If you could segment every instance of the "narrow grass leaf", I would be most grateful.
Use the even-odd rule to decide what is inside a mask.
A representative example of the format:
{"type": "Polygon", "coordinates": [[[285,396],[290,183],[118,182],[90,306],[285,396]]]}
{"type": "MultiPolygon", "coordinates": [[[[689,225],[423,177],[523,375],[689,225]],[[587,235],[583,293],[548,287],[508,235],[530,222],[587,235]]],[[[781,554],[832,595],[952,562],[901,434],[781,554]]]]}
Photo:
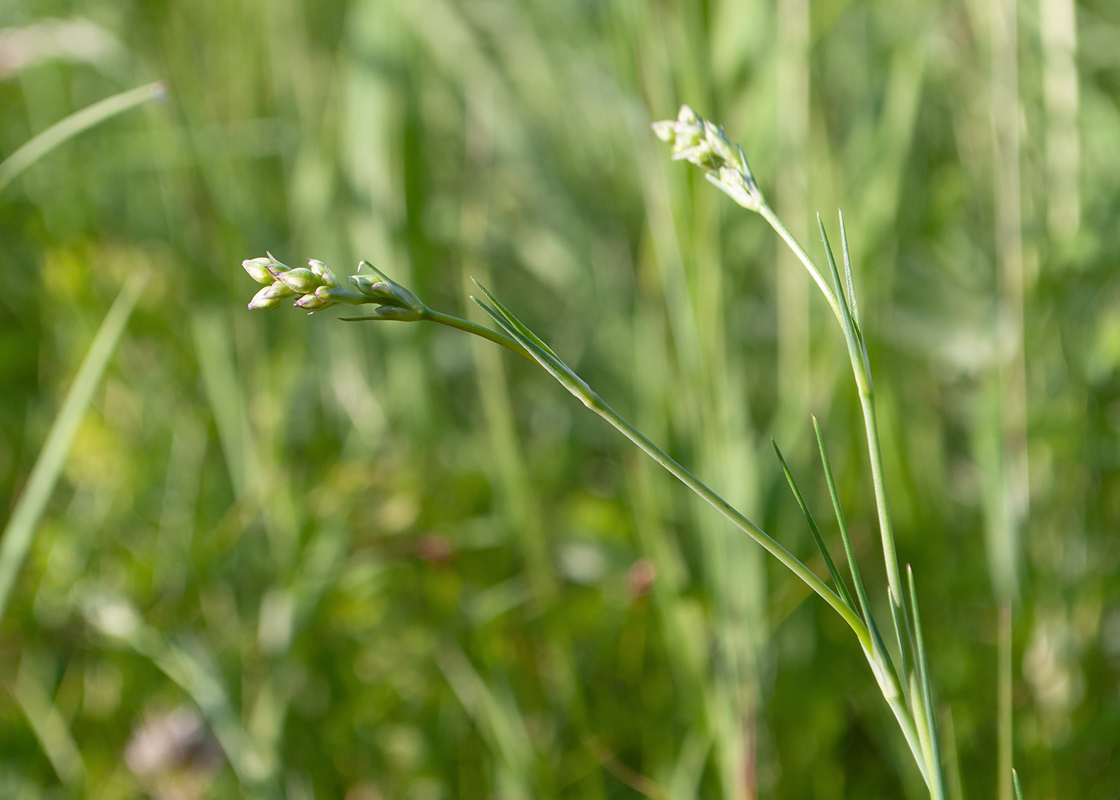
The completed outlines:
{"type": "Polygon", "coordinates": [[[858,351],[855,346],[858,342],[855,325],[849,304],[830,243],[820,215],[818,213],[817,221],[828,264],[830,268],[834,288],[839,301],[841,313],[841,320],[848,346],[854,361],[855,355],[858,351]]]}
{"type": "Polygon", "coordinates": [[[1017,800],[1023,800],[1023,795],[1017,771],[1013,768],[1011,772],[1016,799],[1017,800]]]}
{"type": "MultiPolygon", "coordinates": [[[[860,342],[842,285],[836,261],[823,223],[818,213],[818,225],[836,291],[840,299],[841,320],[849,353],[858,384],[861,374],[870,383],[871,379],[864,349],[860,342]]],[[[892,595],[890,609],[901,661],[901,674],[909,682],[910,669],[907,656],[907,643],[913,649],[908,623],[899,617],[900,613],[905,615],[905,607],[900,595],[901,607],[897,606],[892,595]]],[[[873,447],[871,458],[876,459],[873,447]]],[[[888,563],[888,579],[891,573],[888,563]]]]}
{"type": "Polygon", "coordinates": [[[17,503],[0,540],[0,620],[4,614],[20,570],[30,548],[33,536],[67,459],[76,434],[110,359],[114,353],[141,292],[150,274],[144,270],[134,272],[121,290],[99,328],[31,471],[25,490],[17,503]]]}
{"type": "Polygon", "coordinates": [[[161,99],[165,94],[164,83],[154,82],[106,98],[66,117],[40,133],[27,142],[0,164],[0,192],[22,172],[63,143],[90,128],[112,117],[148,101],[161,99]]]}
{"type": "Polygon", "coordinates": [[[602,417],[683,483],[766,549],[793,572],[847,621],[865,648],[873,647],[865,625],[855,610],[846,605],[844,601],[799,560],[768,534],[744,516],[671,458],[601,400],[580,377],[551,352],[542,350],[535,336],[531,339],[521,332],[522,325],[515,326],[510,314],[504,315],[477,298],[470,298],[491,317],[497,325],[526,350],[534,359],[587,407],[602,417]]]}
{"type": "Polygon", "coordinates": [[[937,722],[933,709],[933,692],[917,600],[915,583],[911,567],[907,564],[907,577],[913,621],[916,650],[917,673],[920,681],[923,705],[928,728],[928,735],[931,752],[930,772],[936,783],[936,797],[945,797],[941,753],[937,722]]]}
{"type": "Polygon", "coordinates": [[[896,719],[927,785],[932,787],[932,781],[923,757],[922,743],[907,706],[903,701],[896,669],[872,614],[866,591],[855,557],[845,517],[840,503],[830,462],[828,458],[818,420],[813,416],[813,422],[826,479],[856,591],[872,643],[871,651],[865,653],[885,698],[896,719]]]}
{"type": "Polygon", "coordinates": [[[435,660],[453,692],[484,738],[493,754],[516,784],[517,795],[527,798],[532,796],[532,767],[534,756],[532,745],[521,715],[512,699],[492,691],[459,647],[448,645],[436,651],[435,660]]]}
{"type": "Polygon", "coordinates": [[[823,539],[822,535],[814,519],[776,442],[772,438],[772,444],[785,476],[805,518],[841,598],[852,611],[856,611],[855,605],[823,539]]]}
{"type": "Polygon", "coordinates": [[[869,385],[873,385],[873,380],[870,368],[870,363],[866,344],[858,314],[858,309],[852,276],[850,252],[847,244],[846,229],[842,212],[838,212],[840,225],[842,249],[849,295],[849,301],[852,311],[854,327],[858,340],[865,375],[869,385]]]}
{"type": "Polygon", "coordinates": [[[524,348],[533,359],[585,405],[590,408],[594,407],[597,397],[587,384],[530,331],[507,312],[503,314],[488,305],[484,302],[472,296],[472,300],[489,315],[506,334],[524,348]],[[529,331],[527,335],[522,331],[529,331]]]}
{"type": "Polygon", "coordinates": [[[25,649],[15,681],[10,688],[13,697],[26,717],[47,758],[63,783],[72,790],[78,790],[87,776],[86,766],[65,718],[48,693],[47,687],[43,685],[30,658],[25,649]]]}
{"type": "Polygon", "coordinates": [[[852,273],[850,255],[846,235],[846,230],[842,212],[838,212],[841,236],[841,245],[844,263],[847,288],[847,297],[857,333],[862,344],[863,339],[852,273]]]}
{"type": "Polygon", "coordinates": [[[840,502],[829,460],[827,454],[818,420],[813,415],[812,419],[827,483],[830,495],[857,596],[862,610],[864,619],[875,636],[878,636],[863,581],[854,554],[846,521],[840,502]]]}
{"type": "Polygon", "coordinates": [[[472,279],[473,281],[495,307],[522,336],[526,337],[551,356],[562,363],[559,358],[548,345],[523,324],[487,289],[479,281],[472,279]]]}

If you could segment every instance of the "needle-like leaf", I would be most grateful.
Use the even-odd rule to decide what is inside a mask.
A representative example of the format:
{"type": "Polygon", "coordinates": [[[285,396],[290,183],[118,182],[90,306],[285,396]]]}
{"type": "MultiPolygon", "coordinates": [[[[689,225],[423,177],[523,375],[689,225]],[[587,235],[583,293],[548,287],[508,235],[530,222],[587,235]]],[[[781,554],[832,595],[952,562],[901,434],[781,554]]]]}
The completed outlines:
{"type": "Polygon", "coordinates": [[[841,598],[849,608],[855,611],[855,605],[823,539],[822,535],[810,511],[776,442],[772,438],[772,444],[785,476],[805,518],[841,598]]]}
{"type": "Polygon", "coordinates": [[[933,711],[933,691],[929,673],[927,658],[917,601],[916,589],[912,569],[907,564],[907,576],[911,609],[913,616],[914,637],[916,649],[917,672],[921,687],[921,698],[927,723],[927,733],[930,750],[930,758],[929,771],[935,782],[937,796],[944,796],[944,791],[941,752],[936,718],[933,711]]]}
{"type": "Polygon", "coordinates": [[[523,324],[484,286],[478,281],[472,278],[472,280],[507,321],[525,337],[530,340],[555,359],[563,363],[548,345],[523,324]]]}

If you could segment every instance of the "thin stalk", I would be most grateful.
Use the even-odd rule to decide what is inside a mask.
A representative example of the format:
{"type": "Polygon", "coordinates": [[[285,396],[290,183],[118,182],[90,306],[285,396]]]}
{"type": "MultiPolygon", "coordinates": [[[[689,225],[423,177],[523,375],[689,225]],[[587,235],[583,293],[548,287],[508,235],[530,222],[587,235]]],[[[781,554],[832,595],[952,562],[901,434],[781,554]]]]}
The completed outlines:
{"type": "Polygon", "coordinates": [[[812,259],[768,204],[763,202],[758,211],[770,224],[808,271],[829,304],[838,321],[843,326],[842,315],[838,301],[831,288],[820,273],[812,259]]]}
{"type": "Polygon", "coordinates": [[[772,537],[734,508],[646,437],[592,391],[585,400],[585,405],[618,430],[644,452],[741,530],[749,535],[803,581],[835,610],[853,630],[864,647],[870,650],[872,645],[868,629],[857,613],[846,605],[842,599],[801,562],[772,537]]]}
{"type": "MultiPolygon", "coordinates": [[[[822,223],[820,230],[834,285],[829,287],[813,261],[773,210],[764,201],[758,210],[804,264],[831,306],[844,333],[863,414],[890,599],[890,608],[901,660],[902,679],[910,689],[911,714],[905,713],[905,705],[886,697],[909,743],[933,797],[942,800],[946,796],[940,769],[940,755],[934,722],[920,690],[921,676],[912,673],[906,652],[917,653],[905,601],[886,489],[872,378],[865,343],[853,317],[850,305],[855,299],[845,297],[844,288],[822,223]]],[[[840,222],[845,263],[850,287],[850,262],[842,216],[840,222]]]]}
{"type": "Polygon", "coordinates": [[[531,355],[519,344],[513,339],[499,332],[457,317],[427,308],[423,315],[423,319],[467,332],[494,342],[527,359],[534,361],[531,355]]]}
{"type": "Polygon", "coordinates": [[[853,630],[863,645],[870,649],[871,641],[867,627],[854,610],[845,605],[842,599],[791,553],[654,444],[631,424],[609,406],[570,368],[505,308],[489,290],[475,281],[487,298],[494,303],[498,310],[477,298],[471,297],[511,338],[516,340],[532,357],[541,366],[587,407],[607,421],[674,476],[772,554],[835,609],[853,630]]]}
{"type": "MultiPolygon", "coordinates": [[[[759,210],[761,214],[804,264],[830,305],[844,332],[863,413],[885,564],[892,611],[903,664],[903,673],[907,675],[905,646],[901,632],[908,628],[904,597],[889,506],[886,494],[884,473],[872,382],[863,344],[856,331],[846,304],[841,305],[842,295],[827,284],[813,261],[770,207],[764,202],[759,210]]],[[[826,242],[836,286],[840,286],[840,279],[826,242]]]]}

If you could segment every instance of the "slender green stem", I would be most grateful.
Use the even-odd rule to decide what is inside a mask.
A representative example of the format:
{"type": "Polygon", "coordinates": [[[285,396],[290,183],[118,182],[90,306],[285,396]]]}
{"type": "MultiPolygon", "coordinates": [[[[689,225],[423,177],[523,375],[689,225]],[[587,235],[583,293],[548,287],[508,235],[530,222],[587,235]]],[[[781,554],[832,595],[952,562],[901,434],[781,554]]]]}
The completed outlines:
{"type": "MultiPolygon", "coordinates": [[[[918,673],[913,673],[907,657],[908,648],[918,658],[902,585],[892,523],[886,489],[872,378],[865,344],[848,305],[854,298],[846,298],[835,261],[823,227],[821,233],[833,279],[834,289],[827,284],[816,265],[769,206],[763,203],[760,212],[806,267],[832,308],[843,331],[860,400],[863,415],[890,599],[890,608],[901,660],[901,680],[910,688],[911,714],[905,714],[905,704],[887,698],[907,738],[933,798],[944,800],[945,789],[940,770],[941,757],[935,721],[915,685],[924,683],[918,673]],[[913,734],[916,724],[920,747],[916,747],[913,734]]],[[[846,237],[841,219],[845,264],[849,265],[846,237]]]]}
{"type": "Polygon", "coordinates": [[[872,645],[867,627],[857,614],[843,602],[841,598],[799,560],[768,534],[733,507],[647,438],[630,423],[602,400],[596,393],[592,392],[585,404],[592,410],[613,426],[665,469],[740,529],[749,535],[796,575],[836,610],[852,629],[863,646],[870,651],[872,645]]]}
{"type": "Polygon", "coordinates": [[[16,177],[35,162],[69,139],[109,118],[150,100],[162,97],[165,92],[163,82],[155,82],[111,96],[64,118],[27,142],[0,164],[0,192],[16,177]]]}
{"type": "Polygon", "coordinates": [[[834,291],[827,283],[811,258],[769,206],[763,203],[760,213],[803,263],[831,306],[844,332],[863,411],[877,509],[892,606],[903,609],[903,594],[890,512],[886,494],[880,442],[878,432],[873,387],[869,370],[862,356],[863,349],[834,291]]]}
{"type": "Polygon", "coordinates": [[[837,297],[820,272],[812,259],[768,204],[763,202],[758,210],[806,268],[829,304],[838,321],[843,327],[843,317],[837,297]]]}
{"type": "Polygon", "coordinates": [[[481,337],[498,344],[523,357],[535,362],[531,355],[517,342],[504,334],[460,318],[427,308],[423,315],[423,319],[467,332],[481,337]]]}

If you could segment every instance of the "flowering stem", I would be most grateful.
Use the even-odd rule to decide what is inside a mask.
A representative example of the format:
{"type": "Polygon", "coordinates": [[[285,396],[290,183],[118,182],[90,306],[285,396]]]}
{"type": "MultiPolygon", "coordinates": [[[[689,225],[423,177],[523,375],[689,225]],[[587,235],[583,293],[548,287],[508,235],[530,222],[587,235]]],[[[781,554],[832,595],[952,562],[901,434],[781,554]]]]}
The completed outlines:
{"type": "Polygon", "coordinates": [[[501,333],[463,319],[427,308],[422,315],[422,319],[458,329],[475,335],[496,343],[525,358],[533,360],[529,353],[513,339],[501,333]]]}
{"type": "Polygon", "coordinates": [[[768,203],[764,201],[758,206],[758,211],[778,234],[806,268],[829,304],[838,321],[843,326],[842,313],[836,295],[820,273],[812,259],[780,219],[768,203]]]}

